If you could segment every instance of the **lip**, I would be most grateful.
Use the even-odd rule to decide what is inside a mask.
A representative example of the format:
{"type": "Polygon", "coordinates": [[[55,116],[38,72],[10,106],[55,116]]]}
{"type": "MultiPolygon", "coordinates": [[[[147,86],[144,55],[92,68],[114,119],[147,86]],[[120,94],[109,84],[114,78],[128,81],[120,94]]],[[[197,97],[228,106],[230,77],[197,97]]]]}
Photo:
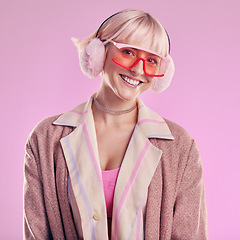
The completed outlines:
{"type": "Polygon", "coordinates": [[[134,78],[130,76],[122,74],[120,74],[120,76],[124,84],[130,87],[135,88],[139,87],[139,86],[144,82],[136,78],[134,78]],[[138,85],[133,85],[125,81],[122,76],[126,77],[132,80],[140,82],[138,85]]]}

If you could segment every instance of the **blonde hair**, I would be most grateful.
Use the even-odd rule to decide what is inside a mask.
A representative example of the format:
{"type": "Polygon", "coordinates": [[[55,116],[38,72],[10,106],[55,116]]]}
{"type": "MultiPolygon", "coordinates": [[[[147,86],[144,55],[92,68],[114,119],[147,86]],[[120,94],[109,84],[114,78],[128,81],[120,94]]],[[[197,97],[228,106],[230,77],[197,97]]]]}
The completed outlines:
{"type": "Polygon", "coordinates": [[[156,18],[151,15],[140,10],[130,9],[126,9],[111,16],[106,20],[102,24],[97,31],[93,33],[90,37],[84,40],[80,40],[73,38],[72,39],[77,47],[79,52],[94,38],[97,37],[106,44],[109,42],[106,40],[113,40],[117,42],[132,43],[143,43],[149,41],[151,38],[150,46],[151,50],[152,50],[166,56],[169,54],[169,40],[166,31],[156,18]]]}

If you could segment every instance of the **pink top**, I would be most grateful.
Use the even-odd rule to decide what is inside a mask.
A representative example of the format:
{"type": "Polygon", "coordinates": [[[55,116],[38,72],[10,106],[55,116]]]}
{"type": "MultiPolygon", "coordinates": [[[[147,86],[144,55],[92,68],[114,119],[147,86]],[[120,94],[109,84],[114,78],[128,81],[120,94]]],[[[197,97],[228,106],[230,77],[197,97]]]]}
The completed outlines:
{"type": "Polygon", "coordinates": [[[117,168],[117,169],[102,171],[102,175],[104,190],[105,199],[107,211],[107,217],[110,218],[112,217],[113,204],[114,192],[117,179],[120,168],[117,168]]]}

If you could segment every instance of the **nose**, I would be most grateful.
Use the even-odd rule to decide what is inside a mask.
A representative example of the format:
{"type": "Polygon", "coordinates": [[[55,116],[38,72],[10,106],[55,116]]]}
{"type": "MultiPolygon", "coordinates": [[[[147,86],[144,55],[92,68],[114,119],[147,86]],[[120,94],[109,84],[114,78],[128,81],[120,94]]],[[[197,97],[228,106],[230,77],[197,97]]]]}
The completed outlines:
{"type": "Polygon", "coordinates": [[[130,70],[137,76],[139,75],[143,75],[144,73],[144,61],[141,59],[139,59],[130,70]]]}

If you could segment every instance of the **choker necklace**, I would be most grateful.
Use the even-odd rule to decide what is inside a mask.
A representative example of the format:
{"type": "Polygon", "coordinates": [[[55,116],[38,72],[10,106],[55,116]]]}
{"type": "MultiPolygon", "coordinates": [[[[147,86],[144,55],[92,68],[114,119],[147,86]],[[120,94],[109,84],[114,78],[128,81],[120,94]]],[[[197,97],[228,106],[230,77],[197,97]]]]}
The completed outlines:
{"type": "Polygon", "coordinates": [[[95,104],[97,108],[107,113],[114,115],[118,115],[125,114],[131,112],[136,108],[136,104],[132,107],[128,109],[124,110],[116,111],[108,109],[104,107],[97,101],[96,97],[93,98],[95,104]]]}

